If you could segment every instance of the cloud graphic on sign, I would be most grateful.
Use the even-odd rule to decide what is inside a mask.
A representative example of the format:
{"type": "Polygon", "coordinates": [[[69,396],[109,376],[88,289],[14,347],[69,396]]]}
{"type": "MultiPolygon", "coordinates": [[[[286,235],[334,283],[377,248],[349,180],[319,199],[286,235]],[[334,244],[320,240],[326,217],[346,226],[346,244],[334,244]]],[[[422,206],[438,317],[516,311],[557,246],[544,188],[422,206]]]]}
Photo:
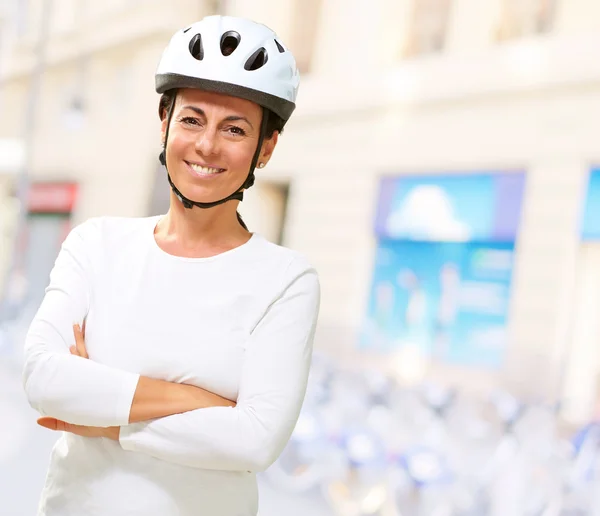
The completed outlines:
{"type": "Polygon", "coordinates": [[[453,205],[448,195],[442,188],[432,185],[422,185],[411,190],[400,207],[390,214],[386,222],[387,233],[392,237],[434,241],[468,241],[471,235],[471,231],[467,225],[456,217],[453,205]]]}

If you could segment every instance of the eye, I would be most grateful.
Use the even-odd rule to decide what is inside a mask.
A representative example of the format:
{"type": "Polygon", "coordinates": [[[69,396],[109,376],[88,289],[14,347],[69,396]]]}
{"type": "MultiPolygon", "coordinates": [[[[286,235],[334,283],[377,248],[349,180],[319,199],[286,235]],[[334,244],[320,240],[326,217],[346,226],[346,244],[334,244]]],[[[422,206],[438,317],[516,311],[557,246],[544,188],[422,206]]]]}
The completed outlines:
{"type": "Polygon", "coordinates": [[[199,125],[199,122],[197,118],[191,117],[182,117],[178,120],[182,123],[189,125],[199,125]]]}
{"type": "Polygon", "coordinates": [[[227,131],[237,136],[245,136],[246,134],[246,132],[240,127],[236,126],[232,126],[228,128],[227,131]]]}

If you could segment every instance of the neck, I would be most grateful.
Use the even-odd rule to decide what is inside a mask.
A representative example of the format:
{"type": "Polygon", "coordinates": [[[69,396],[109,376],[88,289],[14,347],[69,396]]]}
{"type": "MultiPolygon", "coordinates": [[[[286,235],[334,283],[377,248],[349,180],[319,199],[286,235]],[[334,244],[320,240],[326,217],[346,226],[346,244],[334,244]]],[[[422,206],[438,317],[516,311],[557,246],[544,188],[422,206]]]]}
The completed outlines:
{"type": "Polygon", "coordinates": [[[250,234],[242,227],[237,219],[236,211],[239,204],[238,200],[232,200],[208,209],[197,208],[186,209],[172,191],[169,210],[165,218],[161,220],[157,228],[156,233],[178,247],[189,250],[206,248],[235,246],[249,238],[250,234]]]}

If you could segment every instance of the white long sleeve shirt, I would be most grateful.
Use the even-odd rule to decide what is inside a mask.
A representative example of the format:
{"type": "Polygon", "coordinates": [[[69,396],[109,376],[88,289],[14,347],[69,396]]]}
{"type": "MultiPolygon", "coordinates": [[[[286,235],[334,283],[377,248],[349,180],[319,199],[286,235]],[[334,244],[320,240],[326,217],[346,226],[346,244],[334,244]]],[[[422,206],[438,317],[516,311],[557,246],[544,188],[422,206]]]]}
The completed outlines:
{"type": "Polygon", "coordinates": [[[76,424],[95,426],[122,426],[120,441],[63,434],[54,448],[38,516],[255,516],[258,505],[256,472],[266,469],[284,448],[295,425],[305,393],[319,303],[319,285],[316,272],[301,254],[276,245],[255,234],[242,246],[210,258],[182,258],[165,253],[156,243],[153,233],[159,218],[94,218],[74,229],[64,243],[52,272],[46,294],[27,335],[24,385],[31,405],[42,414],[76,424]],[[140,375],[198,386],[237,402],[236,408],[213,407],[128,426],[129,411],[140,375]],[[88,360],[70,355],[68,347],[74,344],[72,325],[85,319],[88,360]]]}

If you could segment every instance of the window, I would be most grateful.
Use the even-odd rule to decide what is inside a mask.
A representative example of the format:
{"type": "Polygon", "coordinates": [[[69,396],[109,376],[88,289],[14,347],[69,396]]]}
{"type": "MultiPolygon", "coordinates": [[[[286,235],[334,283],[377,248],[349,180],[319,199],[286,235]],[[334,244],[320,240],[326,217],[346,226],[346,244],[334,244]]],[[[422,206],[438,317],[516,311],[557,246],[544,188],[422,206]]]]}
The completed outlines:
{"type": "Polygon", "coordinates": [[[288,204],[290,193],[290,185],[287,183],[259,180],[249,192],[240,206],[239,211],[250,230],[259,233],[270,241],[282,245],[285,241],[285,232],[288,204]]]}
{"type": "Polygon", "coordinates": [[[496,32],[496,40],[503,41],[531,35],[542,34],[550,31],[554,20],[555,6],[556,0],[503,0],[500,20],[496,32]]]}
{"type": "Polygon", "coordinates": [[[41,35],[51,30],[53,21],[53,5],[51,0],[14,0],[14,8],[13,13],[14,19],[13,28],[17,39],[30,44],[37,42],[41,35]]]}
{"type": "Polygon", "coordinates": [[[64,34],[73,31],[76,27],[76,18],[80,5],[79,0],[52,0],[51,11],[51,15],[50,31],[54,34],[64,34]]]}
{"type": "Polygon", "coordinates": [[[204,3],[206,6],[208,14],[215,14],[224,15],[228,14],[231,10],[229,6],[229,0],[210,0],[204,3]]]}
{"type": "Polygon", "coordinates": [[[23,36],[26,32],[29,20],[29,12],[30,6],[28,0],[15,0],[14,3],[15,28],[18,36],[23,36]]]}
{"type": "Polygon", "coordinates": [[[1,17],[1,12],[0,15],[0,81],[1,83],[3,72],[3,65],[6,60],[6,47],[5,40],[6,36],[5,25],[5,21],[1,17]]]}
{"type": "Polygon", "coordinates": [[[114,100],[113,104],[116,112],[121,113],[128,108],[132,100],[132,95],[134,92],[133,84],[135,63],[131,61],[128,62],[124,61],[114,68],[113,84],[114,100]]]}
{"type": "Polygon", "coordinates": [[[65,128],[75,131],[81,129],[85,123],[86,109],[86,87],[88,66],[85,56],[77,64],[72,71],[71,77],[68,83],[61,92],[63,96],[62,115],[65,128]]]}
{"type": "Polygon", "coordinates": [[[294,55],[297,63],[298,68],[301,73],[306,73],[310,71],[317,38],[322,4],[322,0],[298,0],[295,2],[294,23],[294,28],[290,40],[290,48],[294,55]]]}
{"type": "Polygon", "coordinates": [[[443,50],[445,43],[450,11],[452,0],[414,0],[412,18],[408,36],[402,52],[403,57],[409,57],[437,53],[443,50]]]}
{"type": "Polygon", "coordinates": [[[262,221],[264,234],[273,242],[279,245],[283,245],[285,241],[285,230],[288,205],[290,194],[290,185],[287,183],[273,183],[264,183],[264,185],[259,185],[261,198],[264,204],[269,208],[269,212],[265,213],[265,217],[262,221]]]}
{"type": "MultiPolygon", "coordinates": [[[[169,208],[171,189],[167,180],[167,170],[156,159],[153,177],[148,200],[147,211],[147,216],[153,216],[167,213],[169,208]]],[[[158,150],[156,153],[156,157],[158,157],[158,150]]]]}

